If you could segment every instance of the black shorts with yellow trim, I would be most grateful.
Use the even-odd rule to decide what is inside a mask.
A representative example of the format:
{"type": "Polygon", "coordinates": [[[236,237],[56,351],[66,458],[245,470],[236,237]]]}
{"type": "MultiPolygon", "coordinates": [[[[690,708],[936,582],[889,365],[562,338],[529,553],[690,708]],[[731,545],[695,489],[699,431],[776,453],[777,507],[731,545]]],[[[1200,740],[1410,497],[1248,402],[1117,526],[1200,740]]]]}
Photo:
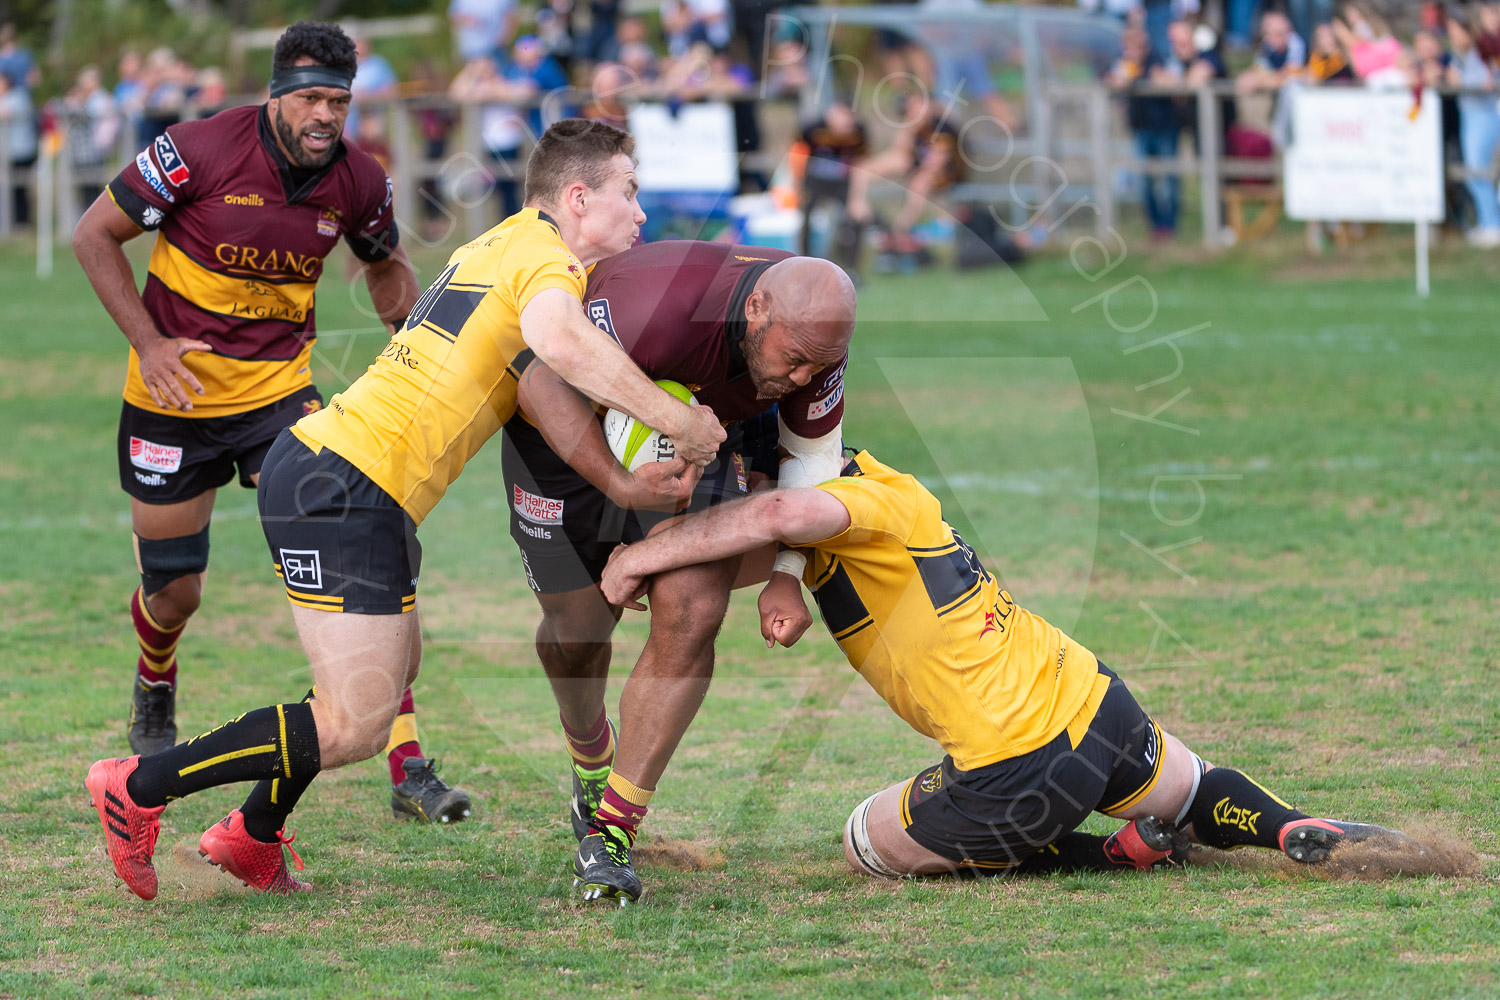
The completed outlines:
{"type": "Polygon", "coordinates": [[[293,605],[321,610],[373,615],[398,614],[414,609],[421,558],[415,523],[393,498],[349,462],[325,446],[314,450],[287,429],[275,440],[263,464],[258,497],[261,522],[277,572],[293,605]]]}
{"type": "MultiPolygon", "coordinates": [[[[657,525],[677,515],[661,511],[627,510],[614,504],[549,447],[540,431],[518,413],[505,425],[502,449],[502,469],[507,492],[512,536],[520,550],[529,585],[539,594],[556,594],[586,588],[599,582],[611,551],[619,544],[640,541],[657,525]]],[[[714,461],[705,469],[683,514],[697,511],[748,495],[748,468],[744,451],[747,443],[741,423],[732,423],[714,461]]],[[[756,453],[764,454],[764,442],[749,442],[756,453]]],[[[756,420],[757,433],[765,432],[765,422],[756,420]]],[[[768,432],[775,436],[777,427],[773,416],[768,432]]]]}
{"type": "Polygon", "coordinates": [[[253,475],[261,471],[267,453],[281,431],[305,415],[322,407],[322,399],[315,386],[307,386],[272,403],[241,413],[199,418],[148,410],[123,402],[117,437],[118,463],[122,490],[147,504],[169,504],[184,501],[229,484],[237,474],[241,487],[254,488],[253,475]]]}
{"type": "Polygon", "coordinates": [[[1142,800],[1158,781],[1162,759],[1162,730],[1140,707],[1123,682],[1101,663],[1096,684],[1104,689],[1102,699],[1091,698],[1074,723],[1045,746],[1028,753],[970,770],[957,769],[950,756],[914,776],[902,790],[901,817],[907,833],[920,845],[962,866],[978,870],[1011,868],[1078,826],[1092,811],[1119,812],[1142,800]]]}

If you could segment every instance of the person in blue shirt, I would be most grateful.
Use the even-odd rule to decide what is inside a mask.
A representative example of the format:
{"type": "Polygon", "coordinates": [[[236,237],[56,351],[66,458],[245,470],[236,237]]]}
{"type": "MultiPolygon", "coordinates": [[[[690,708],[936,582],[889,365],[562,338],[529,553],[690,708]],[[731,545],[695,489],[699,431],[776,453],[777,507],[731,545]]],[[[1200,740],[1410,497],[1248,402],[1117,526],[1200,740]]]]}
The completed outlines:
{"type": "Polygon", "coordinates": [[[29,91],[34,90],[40,81],[40,72],[32,53],[26,48],[18,43],[15,26],[9,22],[0,26],[0,75],[4,76],[11,86],[29,91]]]}

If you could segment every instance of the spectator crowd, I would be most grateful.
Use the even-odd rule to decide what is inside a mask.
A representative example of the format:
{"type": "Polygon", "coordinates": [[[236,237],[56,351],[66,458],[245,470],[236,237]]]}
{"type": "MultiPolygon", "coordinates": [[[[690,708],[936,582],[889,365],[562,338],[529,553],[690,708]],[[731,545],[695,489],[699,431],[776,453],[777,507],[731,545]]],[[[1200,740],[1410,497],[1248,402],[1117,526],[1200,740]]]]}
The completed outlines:
{"type": "MultiPolygon", "coordinates": [[[[665,0],[649,18],[614,0],[448,0],[454,72],[421,62],[401,76],[371,38],[356,37],[359,65],[346,135],[392,167],[390,100],[429,95],[413,112],[425,159],[436,162],[454,151],[457,117],[450,102],[473,106],[484,187],[459,193],[424,179],[425,203],[493,193],[496,219],[520,206],[520,169],[530,139],[559,117],[582,114],[625,127],[634,103],[712,101],[733,108],[737,152],[752,153],[761,145],[760,101],[794,97],[815,83],[828,89],[816,119],[801,122],[793,136],[790,185],[803,211],[799,246],[833,255],[853,271],[867,244],[908,263],[924,250],[914,231],[932,196],[963,181],[965,158],[947,94],[966,93],[980,112],[1004,129],[1019,128],[1018,113],[996,92],[994,67],[1010,58],[976,35],[933,50],[893,27],[872,32],[873,70],[910,83],[885,94],[885,125],[873,142],[858,109],[871,110],[869,92],[843,93],[816,80],[790,18],[768,17],[789,0],[665,0]],[[906,197],[882,225],[870,198],[871,181],[898,181],[906,197]]],[[[1172,159],[1184,136],[1197,142],[1194,98],[1141,89],[1148,84],[1187,85],[1222,81],[1222,135],[1213,138],[1232,156],[1270,156],[1287,135],[1287,88],[1317,86],[1460,89],[1444,97],[1445,134],[1467,173],[1449,198],[1475,245],[1500,246],[1500,219],[1492,168],[1500,127],[1494,91],[1500,70],[1500,3],[1421,4],[1420,28],[1403,38],[1366,3],[1323,0],[1217,0],[1208,18],[1197,0],[1077,0],[1079,6],[1122,20],[1121,52],[1102,77],[1120,96],[1141,157],[1172,159]],[[1267,129],[1242,122],[1239,105],[1258,93],[1276,95],[1267,129]]],[[[244,99],[218,67],[197,67],[168,48],[122,51],[109,78],[97,65],[82,68],[67,91],[39,105],[34,96],[42,74],[12,25],[0,26],[0,139],[16,179],[39,157],[39,135],[58,134],[84,203],[97,196],[109,172],[176,120],[209,114],[244,99]]],[[[1141,180],[1141,201],[1152,233],[1167,239],[1178,227],[1181,183],[1173,172],[1150,171],[1141,180]]],[[[31,215],[29,185],[15,181],[10,218],[24,225],[31,215]]],[[[744,190],[766,189],[773,180],[753,159],[741,161],[744,190]]],[[[946,11],[982,7],[982,0],[921,0],[946,11]]],[[[760,163],[781,162],[780,147],[760,163]]]]}
{"type": "MultiPolygon", "coordinates": [[[[1485,248],[1500,247],[1500,212],[1492,166],[1500,136],[1500,114],[1495,93],[1500,76],[1500,3],[1420,4],[1418,28],[1402,39],[1371,4],[1260,3],[1255,0],[1228,0],[1226,30],[1222,36],[1201,20],[1197,0],[1123,0],[1104,7],[1125,22],[1121,56],[1105,74],[1106,84],[1123,94],[1138,153],[1145,158],[1172,158],[1184,133],[1197,140],[1194,98],[1153,93],[1146,85],[1193,87],[1230,77],[1225,61],[1232,50],[1244,47],[1244,27],[1258,16],[1259,32],[1247,67],[1234,77],[1234,90],[1241,96],[1270,91],[1276,99],[1267,132],[1239,124],[1236,99],[1225,97],[1222,136],[1210,137],[1231,156],[1264,157],[1290,139],[1288,88],[1350,86],[1411,91],[1418,100],[1423,90],[1443,88],[1459,91],[1443,98],[1443,127],[1450,160],[1463,166],[1465,181],[1449,192],[1449,215],[1465,227],[1470,243],[1485,248]]],[[[1141,180],[1142,204],[1153,235],[1167,239],[1176,232],[1181,185],[1177,175],[1146,171],[1141,180]]]]}

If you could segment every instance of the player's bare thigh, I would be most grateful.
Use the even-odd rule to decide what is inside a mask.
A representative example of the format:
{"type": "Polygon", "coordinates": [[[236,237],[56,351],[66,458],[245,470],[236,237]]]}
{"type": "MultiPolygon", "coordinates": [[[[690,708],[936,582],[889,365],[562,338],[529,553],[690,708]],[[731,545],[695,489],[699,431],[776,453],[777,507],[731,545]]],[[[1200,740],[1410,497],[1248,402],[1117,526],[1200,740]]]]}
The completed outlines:
{"type": "Polygon", "coordinates": [[[910,875],[931,875],[953,872],[956,868],[954,863],[922,846],[908,835],[901,821],[900,804],[907,782],[903,781],[890,786],[857,807],[844,827],[843,842],[846,861],[860,874],[892,877],[910,875]],[[862,854],[868,863],[860,863],[862,854]]]}
{"type": "Polygon", "coordinates": [[[1146,796],[1128,808],[1109,814],[1121,819],[1130,819],[1153,816],[1172,823],[1181,814],[1193,791],[1197,763],[1192,753],[1179,739],[1162,730],[1163,761],[1156,784],[1146,796]]]}
{"type": "Polygon", "coordinates": [[[131,496],[132,531],[136,539],[144,538],[150,540],[174,538],[196,534],[209,524],[217,491],[211,489],[195,497],[172,504],[150,504],[131,496]]]}
{"type": "Polygon", "coordinates": [[[329,769],[369,758],[384,747],[403,692],[415,678],[420,657],[420,620],[415,610],[405,614],[371,615],[324,611],[293,605],[292,613],[302,645],[311,664],[316,694],[311,704],[318,730],[322,769],[329,769]]]}

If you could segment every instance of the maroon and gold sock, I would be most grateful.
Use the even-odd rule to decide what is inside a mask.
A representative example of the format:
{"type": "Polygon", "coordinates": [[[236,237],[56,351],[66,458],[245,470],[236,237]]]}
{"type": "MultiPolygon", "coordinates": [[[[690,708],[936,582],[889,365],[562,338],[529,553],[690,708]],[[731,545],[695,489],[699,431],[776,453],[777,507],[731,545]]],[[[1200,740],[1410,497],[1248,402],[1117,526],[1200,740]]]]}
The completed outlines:
{"type": "Polygon", "coordinates": [[[603,705],[595,724],[584,732],[576,731],[569,726],[565,718],[560,715],[568,751],[578,769],[585,771],[594,771],[612,764],[615,747],[614,731],[609,724],[603,705]]]}
{"type": "Polygon", "coordinates": [[[648,810],[648,804],[655,790],[642,789],[625,779],[617,771],[611,773],[601,802],[591,823],[591,829],[601,833],[604,826],[613,826],[626,836],[630,844],[634,844],[637,831],[648,810]]]}
{"type": "Polygon", "coordinates": [[[131,614],[141,653],[137,665],[139,675],[148,683],[175,682],[177,671],[175,651],[183,629],[186,623],[170,630],[162,628],[151,615],[140,586],[131,598],[131,614]]]}
{"type": "Polygon", "coordinates": [[[393,724],[385,752],[387,756],[392,783],[398,785],[405,780],[404,762],[410,758],[423,756],[418,735],[413,694],[409,686],[404,692],[397,716],[393,724]]]}

